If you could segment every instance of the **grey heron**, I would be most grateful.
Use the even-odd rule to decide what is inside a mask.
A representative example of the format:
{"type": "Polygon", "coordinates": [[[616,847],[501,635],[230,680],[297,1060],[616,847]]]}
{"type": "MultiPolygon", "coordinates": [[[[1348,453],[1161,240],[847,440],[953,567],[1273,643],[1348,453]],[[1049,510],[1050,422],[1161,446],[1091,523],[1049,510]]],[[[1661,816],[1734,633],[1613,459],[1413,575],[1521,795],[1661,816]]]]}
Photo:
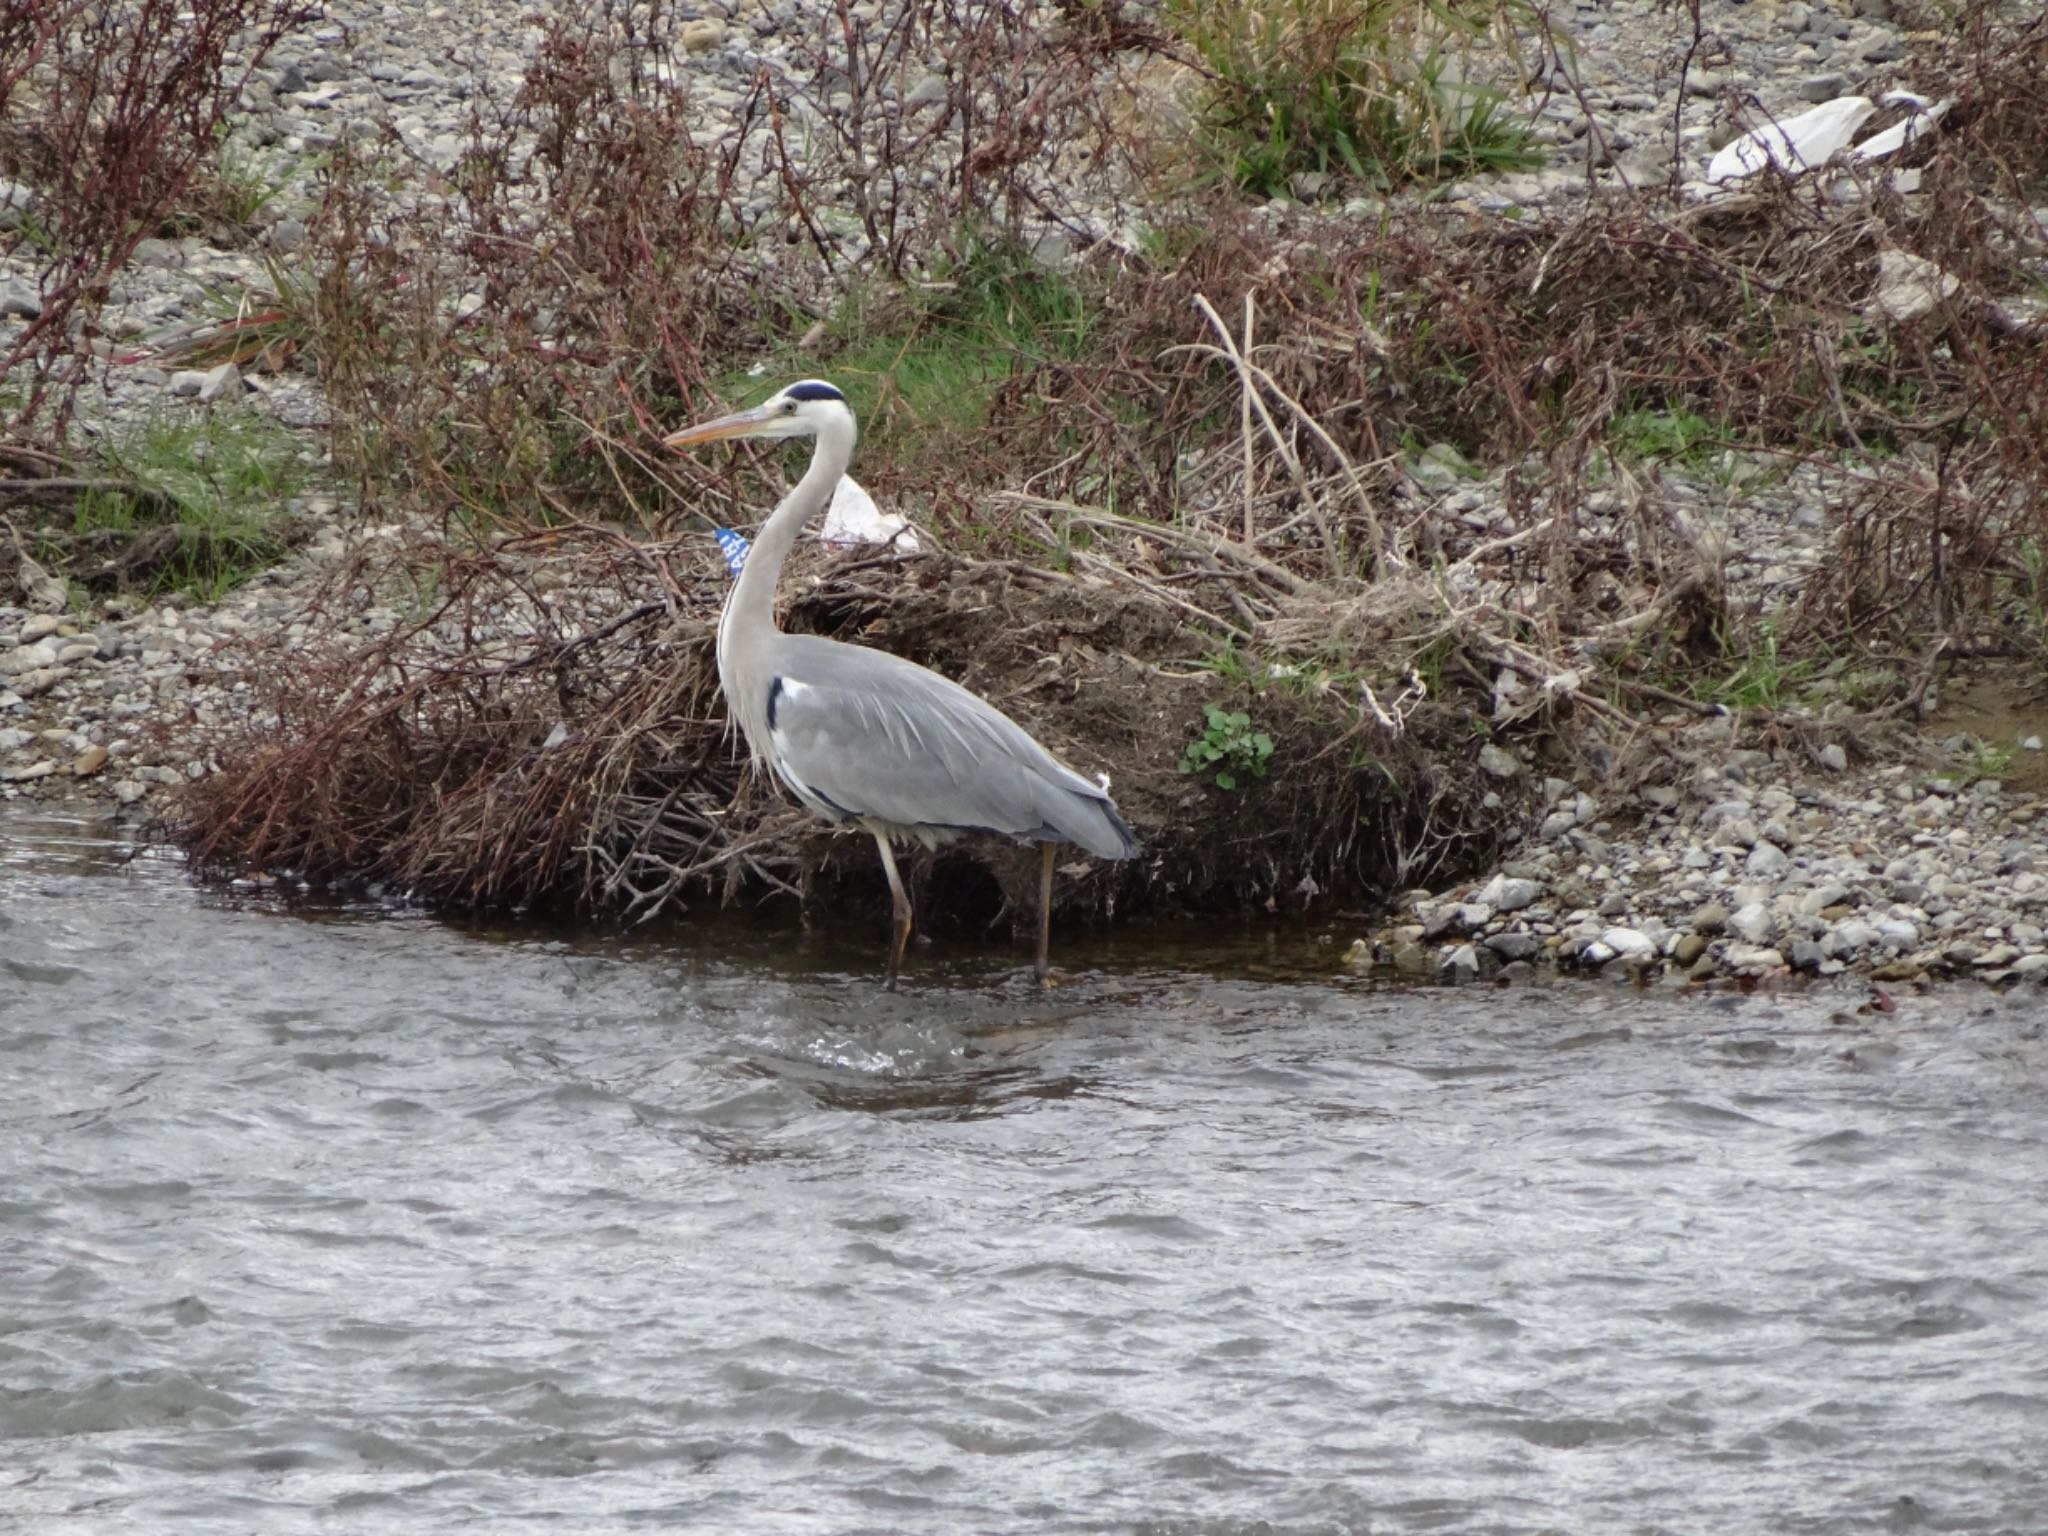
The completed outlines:
{"type": "Polygon", "coordinates": [[[1106,789],[1064,764],[999,709],[953,681],[891,653],[819,637],[785,634],[775,625],[774,598],[781,569],[802,527],[828,504],[850,461],[858,429],[842,392],[827,382],[803,379],[751,409],[679,430],[664,439],[671,449],[738,437],[816,439],[812,459],[803,476],[762,525],[722,612],[715,646],[721,686],[755,764],[770,770],[805,808],[832,823],[860,825],[874,837],[891,892],[894,920],[885,984],[894,991],[913,918],[893,849],[900,840],[935,847],[966,832],[985,831],[1041,844],[1036,975],[1047,980],[1054,845],[1068,841],[1103,859],[1130,859],[1139,848],[1106,789]]]}

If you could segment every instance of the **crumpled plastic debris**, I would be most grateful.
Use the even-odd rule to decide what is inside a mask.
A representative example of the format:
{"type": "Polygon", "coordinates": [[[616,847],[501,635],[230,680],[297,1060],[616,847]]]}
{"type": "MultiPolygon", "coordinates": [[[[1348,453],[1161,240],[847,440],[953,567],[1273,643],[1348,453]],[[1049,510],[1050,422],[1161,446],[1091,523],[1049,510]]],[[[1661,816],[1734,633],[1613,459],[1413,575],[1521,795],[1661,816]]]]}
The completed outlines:
{"type": "MultiPolygon", "coordinates": [[[[889,544],[900,551],[913,553],[922,548],[915,532],[902,515],[882,512],[869,494],[850,476],[843,476],[834,492],[818,537],[829,547],[843,549],[872,544],[889,544]]],[[[735,530],[717,527],[713,532],[730,574],[736,579],[742,573],[751,550],[751,540],[735,530]]]]}
{"type": "Polygon", "coordinates": [[[1715,185],[1740,180],[1773,165],[1792,175],[1823,167],[1847,149],[1855,159],[1880,160],[1895,154],[1937,124],[1953,105],[1953,98],[1934,103],[1911,92],[1892,91],[1875,101],[1863,96],[1838,97],[1785,120],[1770,123],[1742,135],[1718,151],[1708,165],[1706,180],[1715,185]],[[1912,115],[1851,147],[1857,132],[1881,105],[1904,105],[1912,115]]]}
{"type": "Polygon", "coordinates": [[[916,552],[921,547],[915,532],[901,514],[882,512],[869,494],[850,475],[842,477],[835,489],[819,533],[821,541],[834,548],[846,548],[869,544],[890,544],[901,552],[916,552]]]}

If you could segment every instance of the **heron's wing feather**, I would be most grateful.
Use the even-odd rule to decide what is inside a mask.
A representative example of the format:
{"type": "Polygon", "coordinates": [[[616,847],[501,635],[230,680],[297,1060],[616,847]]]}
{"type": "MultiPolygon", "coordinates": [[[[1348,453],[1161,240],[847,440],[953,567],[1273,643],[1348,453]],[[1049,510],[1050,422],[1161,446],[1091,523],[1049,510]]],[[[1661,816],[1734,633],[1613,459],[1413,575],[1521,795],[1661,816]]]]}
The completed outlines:
{"type": "Polygon", "coordinates": [[[1137,847],[1104,790],[1060,762],[1003,712],[946,678],[888,653],[810,637],[786,636],[774,654],[769,731],[779,772],[840,812],[910,829],[974,828],[1010,835],[1070,840],[1103,857],[1128,857],[1137,847]]]}

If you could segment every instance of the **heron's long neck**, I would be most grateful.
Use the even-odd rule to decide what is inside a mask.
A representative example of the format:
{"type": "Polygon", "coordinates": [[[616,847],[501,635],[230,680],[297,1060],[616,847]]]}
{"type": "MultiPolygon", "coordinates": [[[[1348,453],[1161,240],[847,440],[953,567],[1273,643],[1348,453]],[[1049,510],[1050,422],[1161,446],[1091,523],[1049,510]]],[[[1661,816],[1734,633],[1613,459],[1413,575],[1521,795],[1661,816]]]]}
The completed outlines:
{"type": "Polygon", "coordinates": [[[811,461],[804,475],[758,531],[731,596],[722,622],[721,651],[736,659],[755,657],[774,632],[774,600],[780,572],[801,528],[827,505],[850,460],[856,434],[850,417],[843,421],[828,421],[818,434],[811,461]]]}

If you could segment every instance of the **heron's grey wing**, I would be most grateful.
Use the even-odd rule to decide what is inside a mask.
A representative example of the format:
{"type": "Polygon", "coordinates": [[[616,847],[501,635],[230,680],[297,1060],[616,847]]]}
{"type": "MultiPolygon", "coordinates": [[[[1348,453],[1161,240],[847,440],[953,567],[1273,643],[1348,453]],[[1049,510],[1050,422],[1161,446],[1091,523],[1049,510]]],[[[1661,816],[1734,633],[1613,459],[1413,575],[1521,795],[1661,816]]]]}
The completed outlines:
{"type": "Polygon", "coordinates": [[[1136,844],[1105,790],[1064,765],[1000,710],[946,678],[888,653],[812,637],[784,636],[774,655],[767,721],[778,769],[799,795],[835,812],[909,828],[975,829],[1022,837],[1069,840],[1103,858],[1124,858],[1136,853],[1136,844]]]}

